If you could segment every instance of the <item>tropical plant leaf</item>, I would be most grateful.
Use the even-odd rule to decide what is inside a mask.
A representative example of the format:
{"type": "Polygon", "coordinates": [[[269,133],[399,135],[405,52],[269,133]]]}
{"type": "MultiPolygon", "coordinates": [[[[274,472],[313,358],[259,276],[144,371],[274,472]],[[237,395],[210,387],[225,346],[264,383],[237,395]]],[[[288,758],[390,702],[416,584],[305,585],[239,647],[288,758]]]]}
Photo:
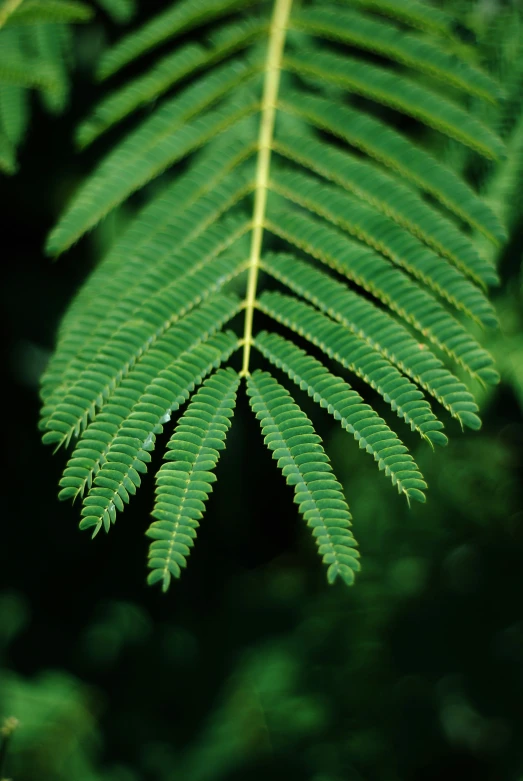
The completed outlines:
{"type": "Polygon", "coordinates": [[[470,390],[446,364],[448,358],[482,384],[498,382],[493,360],[467,325],[495,328],[498,322],[486,291],[499,280],[494,262],[475,239],[479,231],[493,247],[506,240],[503,222],[468,181],[439,155],[440,135],[454,139],[489,160],[503,160],[506,147],[492,124],[481,117],[502,99],[497,81],[474,64],[453,36],[452,17],[417,0],[349,0],[303,4],[289,0],[180,0],[133,30],[103,56],[98,73],[104,79],[148,53],[147,71],[108,91],[80,127],[77,140],[84,146],[124,119],[145,110],[81,185],[49,238],[48,251],[55,256],[70,247],[135,192],[145,203],[76,296],[59,329],[57,347],[42,381],[42,426],[44,442],[74,447],[61,480],[60,498],[82,498],[81,528],[108,531],[139,486],[157,439],[175,411],[189,400],[171,435],[165,463],[158,472],[148,579],[166,589],[187,564],[232,416],[236,395],[244,385],[266,443],[295,494],[295,501],[315,537],[330,582],[352,583],[360,565],[348,507],[312,422],[268,368],[285,375],[337,420],[408,500],[425,501],[426,482],[405,443],[372,406],[378,395],[429,446],[447,444],[440,415],[453,417],[462,427],[479,428],[478,407],[470,390]],[[353,375],[368,392],[357,393],[349,383],[353,375]],[[191,30],[203,33],[197,43],[191,40],[191,30]]]}
{"type": "Polygon", "coordinates": [[[292,16],[292,27],[306,32],[314,36],[343,42],[380,55],[413,68],[422,73],[426,73],[463,91],[495,102],[500,96],[500,85],[480,69],[433,44],[430,40],[404,32],[376,18],[368,17],[350,10],[326,6],[322,8],[312,8],[302,9],[292,16]]]}
{"type": "Polygon", "coordinates": [[[216,479],[214,472],[219,456],[219,451],[225,447],[224,441],[233,413],[240,376],[230,368],[219,370],[203,384],[200,390],[195,394],[167,446],[166,461],[157,474],[156,502],[152,514],[155,519],[146,533],[153,541],[149,548],[150,585],[161,581],[163,592],[167,590],[172,576],[179,577],[192,547],[199,521],[203,514],[206,499],[216,479]]]}
{"type": "Polygon", "coordinates": [[[360,447],[373,455],[379,466],[398,488],[398,492],[418,501],[425,502],[423,490],[427,488],[417,466],[404,445],[370,406],[364,403],[360,395],[353,390],[347,382],[329,372],[322,363],[279,335],[262,332],[255,339],[254,346],[277,367],[283,369],[294,382],[339,421],[343,428],[352,434],[358,442],[360,447]]]}
{"type": "Polygon", "coordinates": [[[287,390],[267,373],[258,370],[248,378],[247,389],[253,411],[260,422],[265,443],[271,451],[288,483],[294,487],[295,501],[308,525],[312,529],[318,549],[324,563],[328,565],[327,577],[330,584],[339,577],[349,585],[353,584],[355,574],[359,569],[359,556],[350,527],[351,517],[340,485],[335,478],[328,459],[321,445],[321,441],[304,412],[295,404],[287,390]]]}

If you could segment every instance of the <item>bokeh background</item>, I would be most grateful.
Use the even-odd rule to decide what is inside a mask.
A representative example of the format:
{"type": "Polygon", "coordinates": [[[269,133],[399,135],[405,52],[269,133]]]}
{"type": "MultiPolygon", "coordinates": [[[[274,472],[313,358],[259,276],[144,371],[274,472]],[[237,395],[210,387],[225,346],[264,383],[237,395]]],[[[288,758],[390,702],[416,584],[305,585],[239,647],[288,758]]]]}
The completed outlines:
{"type": "MultiPolygon", "coordinates": [[[[437,454],[406,436],[429,483],[429,504],[408,508],[351,439],[316,408],[307,407],[324,439],[348,498],[363,558],[363,570],[354,588],[328,587],[310,535],[259,435],[258,425],[242,400],[219,465],[219,478],[186,573],[165,596],[145,585],[146,537],[154,485],[150,477],[111,534],[92,541],[77,529],[78,511],[55,498],[63,460],[41,444],[38,429],[38,379],[50,353],[60,314],[95,262],[141,203],[136,197],[63,258],[53,263],[42,254],[43,240],[68,197],[120,130],[80,156],[73,147],[73,127],[103,91],[91,75],[101,49],[121,34],[120,22],[101,9],[92,22],[75,30],[70,53],[71,96],[65,111],[52,113],[36,93],[31,99],[31,122],[19,151],[19,173],[0,178],[3,336],[2,430],[4,459],[0,548],[0,719],[15,715],[20,723],[10,742],[5,774],[14,781],[334,781],[523,780],[523,503],[520,490],[523,443],[523,359],[521,253],[523,243],[522,166],[523,28],[517,3],[494,1],[444,3],[462,16],[462,37],[475,45],[480,59],[506,82],[510,97],[499,115],[490,118],[511,142],[510,164],[500,174],[449,143],[441,152],[505,212],[512,236],[499,261],[504,284],[494,294],[503,327],[486,338],[503,375],[499,388],[487,392],[477,386],[484,424],[480,433],[464,433],[446,420],[451,443],[437,454]]],[[[134,25],[165,5],[159,0],[135,8],[134,25]]]]}

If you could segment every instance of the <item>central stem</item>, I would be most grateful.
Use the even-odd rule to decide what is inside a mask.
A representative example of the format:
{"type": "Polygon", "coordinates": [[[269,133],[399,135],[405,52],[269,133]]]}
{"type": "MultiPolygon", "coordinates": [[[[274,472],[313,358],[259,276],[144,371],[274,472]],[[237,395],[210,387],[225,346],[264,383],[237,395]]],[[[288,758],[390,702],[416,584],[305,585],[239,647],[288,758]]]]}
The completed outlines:
{"type": "Polygon", "coordinates": [[[6,1],[0,10],[0,28],[4,26],[8,19],[17,9],[21,4],[24,0],[6,0],[6,1]]]}
{"type": "Polygon", "coordinates": [[[269,35],[261,113],[260,128],[257,147],[258,151],[256,173],[252,234],[249,264],[249,272],[245,303],[245,323],[243,345],[243,362],[241,376],[247,376],[249,372],[250,349],[252,342],[252,328],[264,227],[271,156],[277,99],[280,80],[281,62],[284,48],[287,24],[293,0],[275,0],[274,8],[269,35]]]}

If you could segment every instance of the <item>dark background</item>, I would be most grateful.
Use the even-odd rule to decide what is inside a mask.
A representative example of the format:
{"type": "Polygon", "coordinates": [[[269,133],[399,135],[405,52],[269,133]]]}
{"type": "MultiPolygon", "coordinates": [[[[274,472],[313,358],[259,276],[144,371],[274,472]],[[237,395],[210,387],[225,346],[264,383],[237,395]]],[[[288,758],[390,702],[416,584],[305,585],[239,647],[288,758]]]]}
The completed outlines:
{"type": "Polygon", "coordinates": [[[14,781],[149,781],[251,781],[283,778],[299,781],[430,781],[438,779],[523,780],[523,611],[522,607],[523,507],[519,493],[523,429],[521,406],[523,397],[520,283],[521,228],[515,223],[510,244],[500,259],[504,282],[496,297],[504,331],[489,338],[489,346],[500,360],[503,381],[495,391],[480,394],[484,424],[481,432],[461,434],[449,421],[450,446],[434,454],[415,443],[415,456],[429,482],[429,505],[409,509],[351,439],[309,406],[348,496],[363,557],[363,570],[355,588],[328,587],[310,535],[297,515],[291,494],[266,450],[245,401],[242,397],[190,566],[165,596],[145,585],[146,537],[154,485],[150,476],[111,533],[92,541],[77,529],[78,510],[55,498],[64,458],[40,443],[38,377],[52,348],[57,323],[70,298],[128,214],[124,211],[55,263],[43,255],[42,245],[68,196],[117,134],[80,156],[71,141],[74,126],[101,92],[89,73],[101,47],[120,32],[104,14],[77,34],[79,52],[70,107],[63,116],[50,116],[34,97],[31,129],[20,151],[20,173],[0,179],[2,256],[4,489],[0,551],[0,716],[19,715],[21,726],[13,737],[7,771],[14,781]]]}

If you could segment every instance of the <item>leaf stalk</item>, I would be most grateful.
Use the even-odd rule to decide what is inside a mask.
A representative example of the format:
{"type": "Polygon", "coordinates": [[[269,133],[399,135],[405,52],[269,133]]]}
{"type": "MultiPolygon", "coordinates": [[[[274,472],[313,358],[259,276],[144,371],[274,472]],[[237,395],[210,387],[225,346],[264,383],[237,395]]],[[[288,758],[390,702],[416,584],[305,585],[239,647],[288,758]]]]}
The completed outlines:
{"type": "Polygon", "coordinates": [[[276,109],[280,80],[281,66],[289,17],[293,0],[275,0],[270,29],[266,61],[260,125],[257,149],[257,160],[252,234],[249,267],[245,304],[245,316],[243,362],[240,376],[248,376],[252,336],[253,316],[255,304],[264,228],[275,119],[276,109]]]}

